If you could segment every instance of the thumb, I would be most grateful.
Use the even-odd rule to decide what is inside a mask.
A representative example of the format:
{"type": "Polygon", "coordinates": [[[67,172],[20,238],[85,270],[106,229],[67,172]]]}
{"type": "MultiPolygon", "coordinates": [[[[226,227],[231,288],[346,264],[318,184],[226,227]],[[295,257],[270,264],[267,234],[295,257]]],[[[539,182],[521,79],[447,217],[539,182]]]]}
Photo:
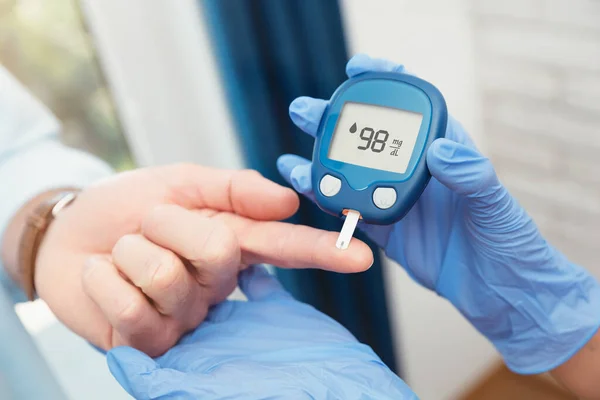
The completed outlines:
{"type": "Polygon", "coordinates": [[[501,211],[507,206],[511,199],[506,190],[501,184],[489,159],[480,154],[476,148],[443,138],[435,141],[430,147],[427,154],[427,163],[432,176],[449,189],[459,195],[466,197],[470,208],[481,217],[495,215],[494,211],[501,211]]]}
{"type": "Polygon", "coordinates": [[[282,286],[275,276],[269,273],[267,269],[263,266],[257,265],[253,265],[240,273],[238,282],[239,286],[242,291],[250,301],[273,300],[283,298],[293,298],[282,286]]]}
{"type": "Polygon", "coordinates": [[[117,347],[107,352],[107,361],[109,369],[111,373],[122,387],[132,396],[137,399],[150,399],[169,393],[169,387],[175,386],[175,383],[181,381],[185,375],[180,372],[170,369],[161,369],[158,363],[145,354],[131,347],[117,347]]]}

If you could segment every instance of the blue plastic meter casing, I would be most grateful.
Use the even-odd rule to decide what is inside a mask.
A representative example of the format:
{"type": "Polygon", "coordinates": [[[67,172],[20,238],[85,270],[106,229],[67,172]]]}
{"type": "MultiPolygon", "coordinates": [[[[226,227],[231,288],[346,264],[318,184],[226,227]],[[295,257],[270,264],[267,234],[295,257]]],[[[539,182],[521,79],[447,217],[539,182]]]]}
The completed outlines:
{"type": "Polygon", "coordinates": [[[446,102],[438,89],[431,84],[421,79],[410,75],[395,73],[365,73],[344,82],[334,93],[322,119],[317,133],[313,155],[312,181],[317,205],[324,211],[340,217],[346,209],[359,211],[365,222],[380,225],[391,224],[403,218],[416,202],[426,187],[431,177],[425,158],[426,152],[433,141],[445,135],[448,117],[446,102]],[[422,114],[423,118],[414,149],[405,173],[390,172],[346,163],[328,158],[328,153],[340,114],[346,102],[360,103],[398,109],[422,114]],[[396,189],[397,199],[393,206],[387,209],[380,209],[373,203],[373,192],[379,187],[396,189]],[[328,197],[321,193],[319,183],[327,173],[341,180],[341,188],[336,195],[328,197]]]}

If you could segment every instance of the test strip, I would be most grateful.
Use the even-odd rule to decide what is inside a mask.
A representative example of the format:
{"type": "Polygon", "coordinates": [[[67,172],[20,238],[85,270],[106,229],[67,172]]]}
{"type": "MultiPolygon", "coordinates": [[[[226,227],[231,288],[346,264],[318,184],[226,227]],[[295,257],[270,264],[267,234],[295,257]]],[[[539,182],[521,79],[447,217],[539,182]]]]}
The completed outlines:
{"type": "Polygon", "coordinates": [[[346,216],[346,218],[339,235],[335,246],[339,249],[344,250],[348,248],[354,232],[356,228],[358,222],[360,218],[360,213],[353,210],[349,210],[346,216]]]}

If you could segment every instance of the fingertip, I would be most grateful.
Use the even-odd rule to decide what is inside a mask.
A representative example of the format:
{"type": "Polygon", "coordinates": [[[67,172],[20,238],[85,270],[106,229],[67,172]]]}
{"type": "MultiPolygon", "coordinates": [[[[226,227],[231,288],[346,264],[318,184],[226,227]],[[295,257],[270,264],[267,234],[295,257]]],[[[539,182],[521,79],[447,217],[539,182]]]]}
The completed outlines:
{"type": "Polygon", "coordinates": [[[231,197],[237,200],[234,209],[239,214],[260,220],[273,220],[284,219],[295,213],[299,206],[299,199],[297,194],[290,188],[279,184],[266,178],[261,175],[249,172],[245,173],[240,173],[236,180],[235,191],[231,197]]]}
{"type": "Polygon", "coordinates": [[[346,73],[349,78],[353,77],[365,71],[365,66],[369,64],[371,60],[371,57],[364,53],[357,53],[349,60],[346,66],[346,73]]]}
{"type": "MultiPolygon", "coordinates": [[[[266,180],[273,189],[271,196],[272,200],[272,204],[277,204],[282,206],[282,213],[287,215],[281,218],[286,218],[296,212],[300,204],[300,200],[298,194],[292,189],[272,181],[266,180]]],[[[287,162],[284,160],[278,160],[277,165],[280,170],[289,168],[287,162]]]]}
{"type": "Polygon", "coordinates": [[[327,270],[342,273],[357,273],[366,271],[374,264],[374,256],[370,247],[362,241],[353,237],[347,249],[341,250],[336,247],[337,236],[336,232],[332,232],[323,240],[322,245],[325,249],[321,248],[317,250],[325,255],[323,259],[327,270]]]}
{"type": "Polygon", "coordinates": [[[352,57],[347,64],[346,68],[346,72],[349,78],[353,77],[366,72],[393,72],[402,73],[406,72],[404,66],[389,60],[380,58],[372,58],[366,54],[360,53],[352,57]]]}
{"type": "Polygon", "coordinates": [[[296,126],[306,133],[314,137],[317,133],[320,122],[328,103],[326,100],[312,98],[310,97],[305,96],[295,99],[290,105],[289,110],[289,114],[292,121],[296,126]]]}
{"type": "Polygon", "coordinates": [[[284,186],[284,191],[282,195],[281,203],[287,207],[287,209],[284,208],[283,215],[284,215],[283,219],[291,216],[297,212],[300,206],[300,199],[297,193],[293,190],[284,186]]]}
{"type": "Polygon", "coordinates": [[[277,163],[277,167],[279,172],[286,181],[291,184],[291,174],[294,168],[300,165],[310,164],[310,161],[302,157],[292,154],[284,154],[278,158],[277,163]]]}
{"type": "Polygon", "coordinates": [[[308,104],[312,98],[308,96],[301,96],[296,98],[290,103],[289,110],[290,117],[293,114],[300,114],[308,109],[308,104]]]}
{"type": "Polygon", "coordinates": [[[278,167],[279,171],[285,180],[298,192],[302,194],[310,200],[314,202],[314,194],[312,190],[312,176],[311,178],[312,163],[307,159],[294,155],[283,155],[278,160],[278,167]]]}
{"type": "Polygon", "coordinates": [[[264,214],[265,220],[278,220],[287,218],[293,215],[298,209],[300,205],[300,200],[298,195],[295,191],[288,187],[283,186],[276,183],[272,182],[272,188],[269,192],[265,191],[265,198],[264,207],[261,207],[264,214]]]}
{"type": "Polygon", "coordinates": [[[293,168],[293,163],[292,165],[290,154],[286,154],[279,156],[276,162],[276,165],[279,172],[284,178],[287,178],[291,172],[293,168]]]}
{"type": "Polygon", "coordinates": [[[307,194],[312,192],[312,185],[311,172],[312,164],[301,164],[303,165],[298,165],[291,171],[290,176],[290,181],[295,190],[303,194],[307,194]]]}
{"type": "Polygon", "coordinates": [[[374,255],[371,249],[367,244],[360,240],[353,238],[349,247],[347,250],[339,250],[342,251],[346,251],[350,250],[351,260],[347,266],[347,271],[343,271],[345,272],[356,273],[363,272],[371,268],[374,263],[374,255]]]}

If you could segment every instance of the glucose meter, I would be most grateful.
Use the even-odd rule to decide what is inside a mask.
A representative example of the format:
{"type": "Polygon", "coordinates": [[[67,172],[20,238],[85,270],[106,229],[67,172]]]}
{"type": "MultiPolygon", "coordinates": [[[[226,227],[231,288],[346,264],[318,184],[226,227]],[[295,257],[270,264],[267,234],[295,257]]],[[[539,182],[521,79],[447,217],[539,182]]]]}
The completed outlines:
{"type": "Polygon", "coordinates": [[[431,84],[414,76],[396,73],[367,73],[348,80],[339,87],[332,97],[319,126],[313,153],[312,181],[316,202],[321,209],[336,216],[346,215],[346,219],[337,244],[337,248],[347,248],[359,218],[370,224],[391,224],[403,218],[416,202],[426,187],[431,177],[425,161],[426,151],[433,141],[444,136],[448,117],[446,103],[440,91],[431,84]]]}

